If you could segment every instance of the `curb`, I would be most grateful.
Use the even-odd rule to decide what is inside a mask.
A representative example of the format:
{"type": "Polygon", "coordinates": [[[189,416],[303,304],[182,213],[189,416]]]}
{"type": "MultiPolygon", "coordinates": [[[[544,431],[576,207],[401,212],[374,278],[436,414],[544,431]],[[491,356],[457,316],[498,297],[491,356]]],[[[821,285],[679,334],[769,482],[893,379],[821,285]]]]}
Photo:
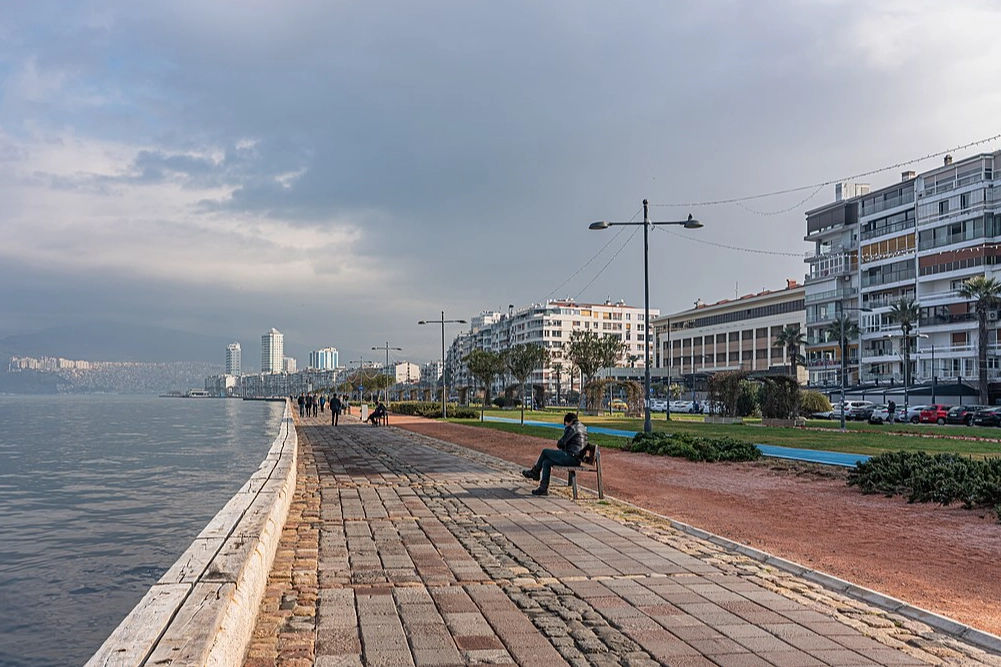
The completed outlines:
{"type": "Polygon", "coordinates": [[[255,473],[206,526],[174,564],[146,594],[89,660],[84,667],[140,667],[144,665],[241,665],[252,636],[257,615],[295,489],[297,453],[297,435],[290,408],[287,402],[279,431],[267,455],[255,473]]]}

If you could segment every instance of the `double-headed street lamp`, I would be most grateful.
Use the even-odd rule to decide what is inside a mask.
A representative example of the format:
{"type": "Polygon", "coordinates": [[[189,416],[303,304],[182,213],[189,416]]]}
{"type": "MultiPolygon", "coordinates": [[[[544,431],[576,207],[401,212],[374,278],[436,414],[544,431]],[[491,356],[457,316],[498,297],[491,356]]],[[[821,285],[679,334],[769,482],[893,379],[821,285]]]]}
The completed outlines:
{"type": "MultiPolygon", "coordinates": [[[[402,348],[396,347],[390,347],[387,341],[384,346],[374,347],[370,348],[374,351],[384,350],[386,359],[384,371],[388,376],[389,370],[389,350],[398,351],[402,351],[402,348]]],[[[383,392],[384,399],[388,400],[388,385],[383,392]]],[[[394,374],[394,385],[395,383],[395,372],[394,374]]]]}
{"type": "Polygon", "coordinates": [[[596,230],[603,230],[613,226],[643,226],[644,260],[644,343],[645,359],[644,396],[644,432],[648,433],[652,432],[650,405],[651,385],[650,362],[650,342],[651,332],[649,306],[649,246],[648,239],[650,226],[680,225],[688,229],[697,229],[703,227],[703,224],[689,215],[687,220],[675,221],[661,221],[653,222],[649,220],[648,211],[649,204],[647,199],[643,199],[643,222],[614,222],[600,221],[589,224],[589,229],[596,230]]]}
{"type": "Polygon", "coordinates": [[[840,392],[841,396],[840,417],[840,427],[843,432],[846,428],[845,421],[845,379],[847,367],[846,361],[845,328],[845,319],[844,311],[868,312],[872,312],[872,309],[868,307],[844,307],[839,300],[837,302],[839,315],[840,329],[840,336],[839,343],[841,360],[840,379],[840,392]]]}
{"type": "Polygon", "coordinates": [[[436,324],[441,324],[442,380],[442,419],[447,419],[447,411],[446,407],[447,399],[447,387],[445,367],[445,324],[450,323],[454,323],[467,324],[466,320],[462,319],[446,320],[444,311],[442,311],[440,320],[422,320],[418,322],[419,325],[436,324]]]}

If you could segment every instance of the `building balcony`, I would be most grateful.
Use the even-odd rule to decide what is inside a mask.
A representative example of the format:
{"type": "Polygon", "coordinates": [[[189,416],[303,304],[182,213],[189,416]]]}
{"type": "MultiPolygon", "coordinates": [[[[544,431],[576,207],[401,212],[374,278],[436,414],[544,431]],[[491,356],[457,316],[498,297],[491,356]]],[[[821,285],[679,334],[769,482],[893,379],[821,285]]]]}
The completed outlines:
{"type": "Polygon", "coordinates": [[[854,287],[844,287],[839,289],[805,295],[804,302],[807,304],[830,301],[842,300],[854,297],[858,293],[858,289],[854,287]]]}
{"type": "MultiPolygon", "coordinates": [[[[824,358],[825,359],[818,359],[808,360],[806,364],[807,369],[813,371],[818,371],[828,369],[839,369],[841,366],[841,360],[824,358]]],[[[849,367],[858,366],[859,362],[858,358],[849,357],[848,362],[849,367]]]]}
{"type": "Polygon", "coordinates": [[[895,208],[907,205],[913,205],[915,198],[913,192],[906,195],[890,198],[876,202],[869,208],[859,211],[859,216],[860,220],[883,212],[895,208]]]}
{"type": "Polygon", "coordinates": [[[846,253],[856,250],[858,247],[858,241],[853,239],[847,243],[840,243],[827,246],[822,246],[819,250],[809,251],[804,254],[807,261],[816,260],[846,253]]]}

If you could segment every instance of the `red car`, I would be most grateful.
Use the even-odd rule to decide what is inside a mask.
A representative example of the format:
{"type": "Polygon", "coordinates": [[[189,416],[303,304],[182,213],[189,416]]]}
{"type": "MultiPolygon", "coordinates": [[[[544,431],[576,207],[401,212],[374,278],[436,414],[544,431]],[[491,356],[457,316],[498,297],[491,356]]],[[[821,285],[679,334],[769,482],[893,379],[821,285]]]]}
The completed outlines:
{"type": "Polygon", "coordinates": [[[919,421],[922,423],[930,423],[945,424],[947,419],[948,413],[953,406],[941,404],[933,404],[927,406],[920,414],[919,421]]]}

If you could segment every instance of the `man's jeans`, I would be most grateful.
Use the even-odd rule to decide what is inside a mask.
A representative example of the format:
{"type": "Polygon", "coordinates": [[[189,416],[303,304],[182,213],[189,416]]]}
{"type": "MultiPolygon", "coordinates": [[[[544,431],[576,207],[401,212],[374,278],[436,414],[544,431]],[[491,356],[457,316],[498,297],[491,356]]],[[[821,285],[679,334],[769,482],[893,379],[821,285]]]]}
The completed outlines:
{"type": "Polygon", "coordinates": [[[575,457],[559,449],[544,449],[532,470],[540,473],[540,488],[544,489],[548,489],[552,466],[575,466],[579,464],[579,460],[575,457]]]}

